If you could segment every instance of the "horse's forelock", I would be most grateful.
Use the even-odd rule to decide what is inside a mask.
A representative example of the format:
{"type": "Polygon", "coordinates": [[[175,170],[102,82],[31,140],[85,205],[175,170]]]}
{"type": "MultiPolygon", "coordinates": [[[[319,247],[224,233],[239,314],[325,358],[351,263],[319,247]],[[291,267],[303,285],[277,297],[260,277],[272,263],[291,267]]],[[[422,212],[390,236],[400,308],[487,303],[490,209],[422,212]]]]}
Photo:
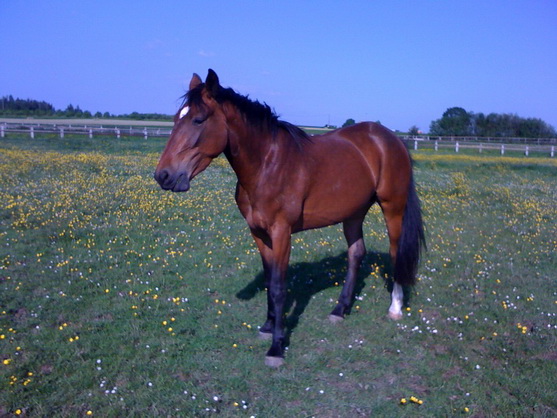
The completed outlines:
{"type": "Polygon", "coordinates": [[[191,107],[192,105],[197,106],[203,105],[202,91],[205,84],[201,84],[199,85],[193,89],[188,91],[183,97],[183,102],[181,107],[187,105],[191,107]]]}

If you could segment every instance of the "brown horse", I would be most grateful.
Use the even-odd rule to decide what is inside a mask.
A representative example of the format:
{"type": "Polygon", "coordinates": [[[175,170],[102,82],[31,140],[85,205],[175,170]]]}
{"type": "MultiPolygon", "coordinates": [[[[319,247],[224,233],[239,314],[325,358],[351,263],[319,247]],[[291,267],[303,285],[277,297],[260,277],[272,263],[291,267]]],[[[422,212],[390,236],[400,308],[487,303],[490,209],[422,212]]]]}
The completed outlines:
{"type": "Polygon", "coordinates": [[[402,318],[403,286],[414,285],[421,247],[425,244],[420,207],[413,180],[411,159],[403,142],[389,130],[377,123],[362,123],[317,136],[309,136],[299,128],[278,119],[269,107],[221,86],[215,72],[210,69],[205,83],[194,73],[183,104],[174,119],[174,128],[156,169],[155,178],[163,189],[178,192],[188,192],[192,179],[206,168],[216,156],[224,153],[237,177],[236,202],[250,229],[261,255],[267,288],[268,310],[266,322],[260,329],[261,336],[272,337],[272,344],[266,355],[266,365],[277,367],[284,363],[284,307],[286,296],[286,275],[291,249],[291,235],[296,232],[323,227],[342,222],[348,246],[348,272],[338,302],[329,317],[334,322],[342,320],[353,299],[357,272],[365,253],[362,225],[367,212],[375,202],[382,208],[389,235],[390,253],[394,267],[394,281],[389,316],[394,319],[402,318]]]}

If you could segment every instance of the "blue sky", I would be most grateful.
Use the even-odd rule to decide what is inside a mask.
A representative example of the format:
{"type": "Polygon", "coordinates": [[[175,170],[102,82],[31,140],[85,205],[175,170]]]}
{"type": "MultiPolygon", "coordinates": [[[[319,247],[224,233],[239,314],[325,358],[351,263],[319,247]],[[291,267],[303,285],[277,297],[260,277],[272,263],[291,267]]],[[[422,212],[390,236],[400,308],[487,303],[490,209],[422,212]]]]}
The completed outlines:
{"type": "Polygon", "coordinates": [[[0,0],[0,94],[46,101],[61,109],[72,103],[85,110],[116,113],[146,112],[175,113],[193,72],[205,77],[209,67],[216,71],[223,85],[270,105],[283,119],[294,123],[321,126],[328,123],[340,125],[347,119],[380,121],[392,129],[406,130],[414,124],[426,132],[432,120],[438,119],[448,107],[459,106],[474,112],[515,113],[523,117],[538,117],[557,128],[557,2],[552,0],[370,1],[163,1],[38,1],[0,0]]]}

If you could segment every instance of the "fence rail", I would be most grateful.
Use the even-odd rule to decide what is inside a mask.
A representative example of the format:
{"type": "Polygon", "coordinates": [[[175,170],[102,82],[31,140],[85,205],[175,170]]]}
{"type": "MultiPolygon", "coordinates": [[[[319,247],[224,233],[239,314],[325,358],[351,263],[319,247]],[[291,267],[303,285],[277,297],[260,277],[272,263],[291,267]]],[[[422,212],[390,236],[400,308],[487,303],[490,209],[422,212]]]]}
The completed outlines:
{"type": "Polygon", "coordinates": [[[423,135],[417,136],[410,136],[401,136],[402,139],[408,141],[436,141],[453,142],[471,142],[495,144],[501,143],[512,144],[550,145],[557,145],[557,138],[534,138],[512,137],[485,137],[463,136],[427,136],[423,135]]]}
{"type": "Polygon", "coordinates": [[[509,152],[519,152],[528,157],[532,153],[541,154],[545,154],[552,158],[555,157],[555,152],[556,146],[547,144],[543,145],[538,145],[534,142],[528,143],[498,143],[480,142],[472,141],[472,142],[444,140],[422,141],[415,139],[408,139],[402,138],[409,148],[416,150],[421,149],[432,149],[436,151],[440,149],[450,149],[457,153],[465,149],[472,149],[477,150],[480,154],[484,151],[496,151],[503,155],[509,152]]]}
{"type": "Polygon", "coordinates": [[[63,139],[67,135],[83,135],[92,138],[96,136],[114,136],[119,139],[122,136],[134,136],[147,138],[152,137],[167,137],[171,134],[171,129],[162,127],[114,126],[83,125],[49,124],[4,123],[0,125],[0,137],[4,137],[10,133],[25,134],[32,138],[36,135],[45,134],[56,135],[63,139]]]}
{"type": "MultiPolygon", "coordinates": [[[[399,136],[412,149],[432,149],[436,151],[440,149],[453,149],[456,153],[465,149],[476,149],[479,153],[490,150],[497,150],[502,156],[507,152],[520,152],[527,156],[531,153],[541,153],[554,157],[557,144],[557,138],[491,138],[467,137],[399,136]]],[[[0,138],[10,134],[23,134],[33,138],[37,135],[51,134],[63,138],[67,135],[83,135],[92,138],[99,136],[113,136],[117,138],[124,136],[149,138],[168,137],[173,130],[167,127],[116,126],[81,125],[46,123],[0,123],[0,138]]]]}

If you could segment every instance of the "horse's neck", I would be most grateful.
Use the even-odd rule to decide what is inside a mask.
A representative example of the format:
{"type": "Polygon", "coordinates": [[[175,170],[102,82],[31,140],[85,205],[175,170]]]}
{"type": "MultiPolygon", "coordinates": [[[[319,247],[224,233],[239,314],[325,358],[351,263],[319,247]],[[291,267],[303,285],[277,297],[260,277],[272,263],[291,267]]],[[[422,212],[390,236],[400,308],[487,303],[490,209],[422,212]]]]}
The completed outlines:
{"type": "Polygon", "coordinates": [[[228,147],[225,151],[225,155],[236,174],[239,182],[246,190],[255,186],[259,177],[261,171],[272,149],[276,145],[270,133],[261,134],[245,128],[244,129],[230,130],[228,147]]]}

